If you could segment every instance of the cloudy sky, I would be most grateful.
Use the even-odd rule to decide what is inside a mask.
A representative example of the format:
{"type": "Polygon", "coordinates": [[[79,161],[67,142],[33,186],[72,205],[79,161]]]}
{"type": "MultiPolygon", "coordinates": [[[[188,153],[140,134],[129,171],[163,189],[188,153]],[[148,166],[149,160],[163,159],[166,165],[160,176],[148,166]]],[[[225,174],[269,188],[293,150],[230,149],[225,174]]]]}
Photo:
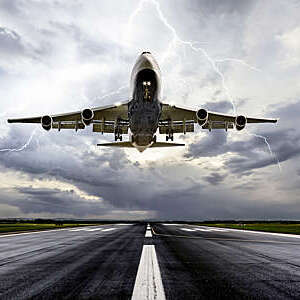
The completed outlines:
{"type": "Polygon", "coordinates": [[[298,0],[269,1],[211,0],[118,1],[76,0],[0,0],[0,217],[58,217],[140,219],[149,218],[188,219],[196,218],[201,219],[229,218],[300,219],[300,129],[298,125],[300,113],[300,4],[298,0]],[[90,127],[83,131],[44,132],[39,125],[6,124],[6,118],[60,113],[127,100],[130,71],[137,57],[144,50],[151,51],[159,62],[163,75],[164,101],[195,108],[205,108],[233,114],[234,106],[238,113],[256,117],[280,117],[279,124],[251,125],[241,132],[216,131],[209,133],[197,128],[195,134],[175,136],[175,141],[186,143],[186,147],[178,149],[149,149],[142,153],[134,149],[98,149],[96,143],[113,140],[113,136],[93,134],[90,127]],[[264,139],[260,136],[266,137],[271,147],[271,154],[264,139]]]}

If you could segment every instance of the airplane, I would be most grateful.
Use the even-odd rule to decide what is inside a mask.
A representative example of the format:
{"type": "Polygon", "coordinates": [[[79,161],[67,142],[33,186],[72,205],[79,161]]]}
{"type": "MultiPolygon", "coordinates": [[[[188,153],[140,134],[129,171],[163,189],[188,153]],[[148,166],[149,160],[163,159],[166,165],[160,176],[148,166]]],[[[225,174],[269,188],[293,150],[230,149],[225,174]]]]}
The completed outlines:
{"type": "Polygon", "coordinates": [[[93,132],[102,133],[112,133],[115,137],[115,142],[111,143],[96,144],[99,146],[103,146],[135,148],[142,153],[146,148],[162,147],[185,146],[185,144],[173,143],[174,137],[174,133],[181,133],[194,132],[194,125],[197,124],[210,131],[214,129],[222,129],[226,130],[235,128],[242,131],[248,123],[276,123],[278,119],[268,119],[250,118],[243,115],[230,115],[209,111],[203,108],[197,109],[190,109],[161,102],[162,94],[161,72],[158,63],[150,52],[144,51],[138,58],[132,70],[130,84],[130,94],[129,101],[117,104],[93,108],[86,108],[81,111],[74,112],[55,115],[46,115],[30,118],[8,119],[8,123],[39,123],[44,130],[56,129],[59,131],[63,129],[74,129],[78,131],[92,124],[93,132]],[[157,128],[160,134],[166,134],[166,142],[158,142],[156,136],[157,128]],[[122,141],[122,135],[129,133],[129,141],[122,141]]]}

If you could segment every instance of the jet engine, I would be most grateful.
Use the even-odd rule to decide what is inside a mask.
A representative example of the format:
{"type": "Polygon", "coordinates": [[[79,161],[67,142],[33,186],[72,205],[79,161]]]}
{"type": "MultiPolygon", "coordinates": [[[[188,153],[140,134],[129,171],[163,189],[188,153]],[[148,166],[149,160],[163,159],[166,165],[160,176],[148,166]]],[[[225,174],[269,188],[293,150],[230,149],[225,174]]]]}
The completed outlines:
{"type": "Polygon", "coordinates": [[[52,118],[48,115],[46,115],[42,117],[41,120],[41,124],[43,128],[44,129],[48,131],[52,128],[52,118]]]}
{"type": "Polygon", "coordinates": [[[205,125],[207,123],[208,117],[208,112],[204,109],[199,109],[196,113],[197,118],[198,120],[198,124],[201,126],[205,125]]]}
{"type": "Polygon", "coordinates": [[[242,115],[240,115],[236,117],[235,122],[236,129],[239,131],[245,128],[247,121],[246,117],[242,115]]]}
{"type": "Polygon", "coordinates": [[[87,108],[88,109],[84,109],[81,113],[82,121],[85,125],[90,125],[91,122],[94,117],[94,113],[91,109],[87,108]]]}

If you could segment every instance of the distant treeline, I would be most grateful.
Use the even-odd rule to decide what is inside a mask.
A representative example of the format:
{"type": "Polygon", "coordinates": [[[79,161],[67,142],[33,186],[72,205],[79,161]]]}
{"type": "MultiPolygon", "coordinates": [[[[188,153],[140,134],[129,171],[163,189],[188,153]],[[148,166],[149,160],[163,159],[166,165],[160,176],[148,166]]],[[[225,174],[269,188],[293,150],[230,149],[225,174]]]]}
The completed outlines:
{"type": "Polygon", "coordinates": [[[288,220],[208,220],[204,221],[190,220],[180,220],[182,221],[174,220],[157,220],[153,219],[145,220],[126,220],[128,221],[120,220],[101,220],[89,219],[91,220],[86,219],[82,220],[83,219],[46,219],[42,218],[32,219],[9,218],[7,219],[0,219],[0,224],[13,224],[18,223],[41,224],[54,224],[58,225],[67,224],[102,224],[125,223],[152,223],[156,222],[169,223],[179,223],[202,224],[245,224],[243,223],[252,224],[258,223],[263,224],[273,223],[282,224],[299,224],[300,221],[288,220]]]}
{"type": "Polygon", "coordinates": [[[20,219],[18,218],[14,219],[10,218],[8,219],[0,219],[0,224],[13,224],[17,223],[42,224],[55,224],[59,225],[62,224],[104,224],[121,223],[119,222],[126,223],[131,223],[128,221],[118,221],[98,220],[90,220],[70,219],[45,219],[41,218],[33,219],[20,219]]]}

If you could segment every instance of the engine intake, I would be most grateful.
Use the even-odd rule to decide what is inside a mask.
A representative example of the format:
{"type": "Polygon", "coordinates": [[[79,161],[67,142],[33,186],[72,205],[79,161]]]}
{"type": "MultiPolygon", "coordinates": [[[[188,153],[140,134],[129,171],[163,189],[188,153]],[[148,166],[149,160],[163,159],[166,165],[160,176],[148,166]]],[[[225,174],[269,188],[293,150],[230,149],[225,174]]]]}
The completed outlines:
{"type": "Polygon", "coordinates": [[[48,131],[52,128],[52,118],[48,115],[46,115],[42,117],[41,120],[41,124],[43,128],[44,129],[48,131]]]}
{"type": "Polygon", "coordinates": [[[235,121],[236,129],[240,131],[241,130],[245,128],[247,121],[246,117],[242,115],[240,115],[236,117],[235,121]]]}
{"type": "Polygon", "coordinates": [[[208,114],[207,110],[203,109],[199,109],[196,113],[197,118],[198,120],[198,124],[201,126],[205,125],[207,122],[208,118],[208,114]]]}
{"type": "Polygon", "coordinates": [[[84,109],[81,114],[82,120],[82,122],[86,125],[90,125],[91,122],[94,117],[94,113],[91,109],[87,108],[88,109],[84,109]]]}

